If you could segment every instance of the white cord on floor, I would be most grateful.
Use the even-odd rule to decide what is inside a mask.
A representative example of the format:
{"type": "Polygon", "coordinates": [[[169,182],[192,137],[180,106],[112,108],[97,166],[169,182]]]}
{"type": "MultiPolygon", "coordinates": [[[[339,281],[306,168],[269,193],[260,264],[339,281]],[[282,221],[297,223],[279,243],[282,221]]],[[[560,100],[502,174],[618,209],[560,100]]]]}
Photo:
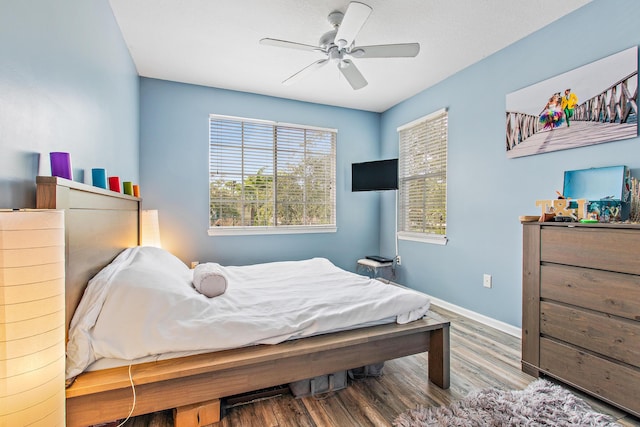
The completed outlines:
{"type": "Polygon", "coordinates": [[[133,413],[136,403],[136,393],[134,383],[132,378],[131,369],[132,364],[130,364],[128,370],[130,383],[131,385],[133,397],[133,402],[132,407],[128,415],[117,427],[122,427],[130,418],[133,413]]]}

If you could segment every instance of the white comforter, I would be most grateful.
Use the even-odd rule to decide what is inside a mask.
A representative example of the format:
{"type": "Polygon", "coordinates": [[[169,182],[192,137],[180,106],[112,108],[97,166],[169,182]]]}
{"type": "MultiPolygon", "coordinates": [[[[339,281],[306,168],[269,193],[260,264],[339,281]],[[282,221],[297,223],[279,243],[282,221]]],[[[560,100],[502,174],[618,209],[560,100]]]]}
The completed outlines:
{"type": "Polygon", "coordinates": [[[67,353],[67,379],[76,376],[96,360],[107,358],[130,360],[168,352],[195,351],[213,351],[257,344],[274,344],[287,340],[355,326],[391,317],[404,324],[422,317],[429,308],[429,298],[418,292],[387,284],[342,270],[326,259],[318,258],[303,261],[279,262],[238,267],[221,267],[229,285],[223,295],[211,299],[198,293],[192,285],[193,272],[174,256],[161,249],[146,247],[135,247],[124,251],[90,281],[71,323],[67,353]]]}

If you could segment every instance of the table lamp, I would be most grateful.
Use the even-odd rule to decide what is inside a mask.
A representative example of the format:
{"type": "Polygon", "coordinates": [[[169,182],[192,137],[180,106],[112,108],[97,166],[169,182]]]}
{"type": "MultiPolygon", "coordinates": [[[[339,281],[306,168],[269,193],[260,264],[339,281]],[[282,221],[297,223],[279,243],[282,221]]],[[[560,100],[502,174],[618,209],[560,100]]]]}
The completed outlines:
{"type": "Polygon", "coordinates": [[[142,246],[152,246],[160,248],[161,247],[161,243],[159,227],[158,210],[142,210],[141,215],[141,242],[142,246]]]}

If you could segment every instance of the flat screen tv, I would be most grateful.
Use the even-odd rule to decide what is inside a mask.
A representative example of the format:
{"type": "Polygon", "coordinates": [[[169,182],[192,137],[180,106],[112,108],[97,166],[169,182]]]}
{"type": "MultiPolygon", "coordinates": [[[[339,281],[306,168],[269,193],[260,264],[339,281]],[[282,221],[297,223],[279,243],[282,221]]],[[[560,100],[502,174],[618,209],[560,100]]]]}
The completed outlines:
{"type": "Polygon", "coordinates": [[[398,189],[398,159],[389,159],[385,160],[373,161],[352,164],[352,191],[367,191],[394,190],[398,189]]]}

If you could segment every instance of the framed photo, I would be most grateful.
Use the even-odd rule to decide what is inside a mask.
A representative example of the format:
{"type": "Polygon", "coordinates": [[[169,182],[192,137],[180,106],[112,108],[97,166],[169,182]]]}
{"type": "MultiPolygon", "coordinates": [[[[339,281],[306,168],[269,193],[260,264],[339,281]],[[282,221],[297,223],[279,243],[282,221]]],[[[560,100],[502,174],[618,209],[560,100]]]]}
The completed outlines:
{"type": "Polygon", "coordinates": [[[637,103],[638,81],[638,50],[636,46],[581,67],[511,93],[506,95],[506,150],[508,159],[632,138],[638,135],[638,118],[637,103]]]}

